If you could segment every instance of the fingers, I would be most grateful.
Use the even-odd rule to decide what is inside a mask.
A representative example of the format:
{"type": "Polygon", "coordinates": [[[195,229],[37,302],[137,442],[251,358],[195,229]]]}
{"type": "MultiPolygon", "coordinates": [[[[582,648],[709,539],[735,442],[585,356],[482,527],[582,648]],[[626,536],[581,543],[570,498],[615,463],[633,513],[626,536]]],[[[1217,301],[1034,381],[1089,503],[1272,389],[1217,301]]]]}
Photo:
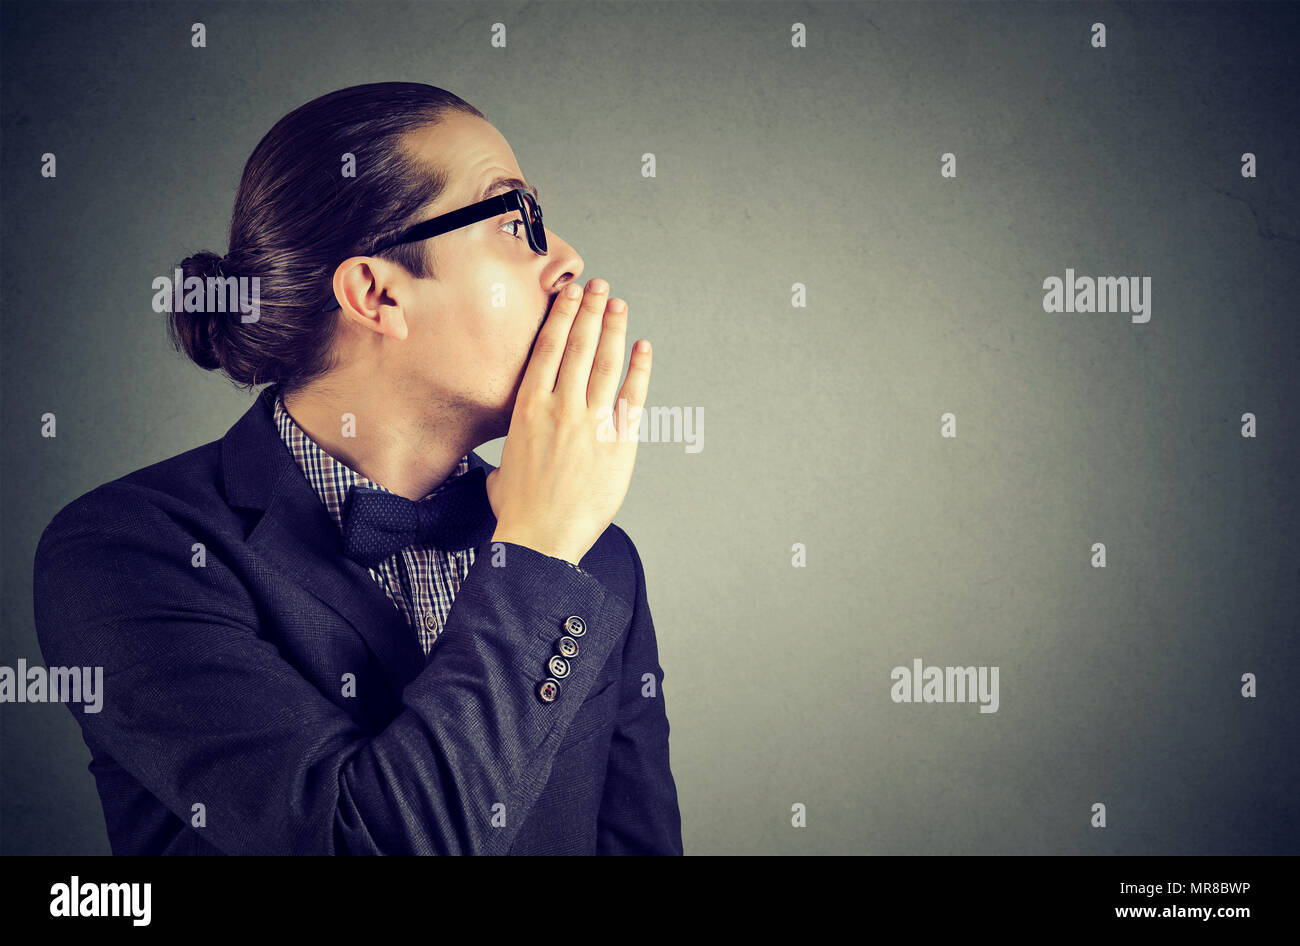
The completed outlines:
{"type": "Polygon", "coordinates": [[[545,322],[535,341],[532,354],[520,385],[519,399],[552,394],[569,334],[582,297],[582,287],[575,283],[571,283],[557,295],[545,322]],[[576,297],[570,294],[576,289],[576,297]]]}
{"type": "Polygon", "coordinates": [[[626,303],[621,299],[613,298],[608,301],[604,314],[602,331],[591,367],[590,378],[586,392],[586,404],[593,409],[612,407],[614,398],[622,372],[628,314],[626,303]]]}
{"type": "Polygon", "coordinates": [[[595,278],[588,282],[582,304],[569,330],[555,386],[555,394],[565,402],[586,408],[587,403],[587,389],[592,367],[593,356],[602,330],[603,318],[609,286],[603,279],[595,278]]]}
{"type": "Polygon", "coordinates": [[[639,439],[638,426],[646,400],[651,369],[651,350],[649,340],[638,340],[633,350],[626,379],[619,394],[619,400],[627,399],[626,412],[620,411],[618,405],[614,405],[614,418],[620,442],[630,442],[635,445],[639,439]],[[626,416],[626,430],[618,426],[619,418],[626,416]],[[644,344],[644,351],[640,350],[644,344]]]}

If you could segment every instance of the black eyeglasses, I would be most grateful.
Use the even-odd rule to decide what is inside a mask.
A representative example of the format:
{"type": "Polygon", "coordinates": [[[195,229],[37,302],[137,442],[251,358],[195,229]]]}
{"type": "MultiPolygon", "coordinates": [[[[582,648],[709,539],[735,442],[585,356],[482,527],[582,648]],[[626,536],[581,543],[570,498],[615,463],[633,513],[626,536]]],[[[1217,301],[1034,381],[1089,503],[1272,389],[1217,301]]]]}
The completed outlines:
{"type": "MultiPolygon", "coordinates": [[[[475,203],[416,224],[373,246],[366,255],[374,255],[394,246],[426,239],[506,213],[520,212],[530,248],[539,255],[548,255],[547,242],[541,209],[535,197],[522,187],[507,192],[490,197],[475,203]]],[[[340,306],[337,301],[333,300],[320,311],[329,311],[340,306]]]]}

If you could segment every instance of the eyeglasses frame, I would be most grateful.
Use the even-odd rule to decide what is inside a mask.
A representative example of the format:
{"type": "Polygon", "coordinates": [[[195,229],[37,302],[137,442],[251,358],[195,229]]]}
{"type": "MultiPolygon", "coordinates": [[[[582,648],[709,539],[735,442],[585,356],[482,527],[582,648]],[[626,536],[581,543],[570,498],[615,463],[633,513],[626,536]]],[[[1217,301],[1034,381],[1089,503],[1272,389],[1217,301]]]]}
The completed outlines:
{"type": "MultiPolygon", "coordinates": [[[[410,226],[397,234],[374,245],[366,255],[373,255],[395,246],[431,238],[505,213],[520,212],[530,248],[539,255],[545,256],[548,252],[541,209],[537,200],[530,192],[522,188],[516,188],[410,226]]],[[[340,307],[334,299],[321,312],[327,312],[340,307]]]]}

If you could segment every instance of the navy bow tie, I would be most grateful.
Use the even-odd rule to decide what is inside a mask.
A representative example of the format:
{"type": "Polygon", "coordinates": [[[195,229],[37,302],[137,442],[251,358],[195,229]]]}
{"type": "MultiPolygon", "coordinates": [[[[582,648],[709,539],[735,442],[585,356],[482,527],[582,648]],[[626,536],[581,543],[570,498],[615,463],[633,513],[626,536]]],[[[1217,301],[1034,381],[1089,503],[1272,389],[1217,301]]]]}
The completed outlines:
{"type": "Polygon", "coordinates": [[[475,467],[454,479],[432,496],[417,501],[386,491],[355,485],[350,488],[343,509],[344,554],[363,566],[371,567],[411,545],[428,545],[447,550],[474,548],[491,539],[496,523],[487,495],[485,470],[475,467]]]}

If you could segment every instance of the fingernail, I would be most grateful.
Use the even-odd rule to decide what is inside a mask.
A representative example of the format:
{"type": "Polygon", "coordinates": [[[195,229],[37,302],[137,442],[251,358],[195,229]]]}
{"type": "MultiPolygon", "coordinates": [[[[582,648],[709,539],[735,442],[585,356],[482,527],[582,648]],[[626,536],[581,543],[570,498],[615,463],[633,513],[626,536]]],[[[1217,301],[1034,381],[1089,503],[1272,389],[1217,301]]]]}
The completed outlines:
{"type": "Polygon", "coordinates": [[[581,287],[575,283],[571,283],[566,287],[565,292],[566,297],[572,299],[576,299],[580,297],[582,293],[581,287]]]}
{"type": "Polygon", "coordinates": [[[595,293],[602,293],[608,290],[608,285],[602,278],[596,277],[588,282],[587,287],[588,291],[595,293]]]}

